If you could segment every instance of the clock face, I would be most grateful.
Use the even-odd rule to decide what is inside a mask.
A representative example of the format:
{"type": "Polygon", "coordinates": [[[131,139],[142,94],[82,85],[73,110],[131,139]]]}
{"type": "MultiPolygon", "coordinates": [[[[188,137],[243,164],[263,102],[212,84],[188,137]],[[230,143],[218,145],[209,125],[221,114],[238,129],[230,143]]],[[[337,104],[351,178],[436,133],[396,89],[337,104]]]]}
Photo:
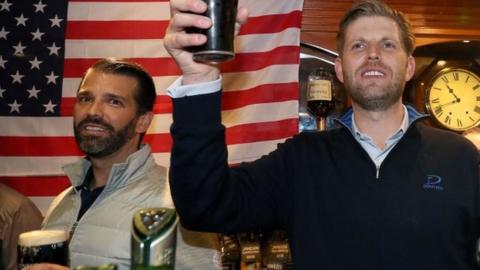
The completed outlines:
{"type": "Polygon", "coordinates": [[[453,69],[446,69],[435,76],[431,83],[427,88],[426,93],[426,103],[427,109],[436,122],[442,126],[455,131],[464,131],[472,128],[480,124],[480,78],[476,74],[464,69],[455,68],[453,69]]]}

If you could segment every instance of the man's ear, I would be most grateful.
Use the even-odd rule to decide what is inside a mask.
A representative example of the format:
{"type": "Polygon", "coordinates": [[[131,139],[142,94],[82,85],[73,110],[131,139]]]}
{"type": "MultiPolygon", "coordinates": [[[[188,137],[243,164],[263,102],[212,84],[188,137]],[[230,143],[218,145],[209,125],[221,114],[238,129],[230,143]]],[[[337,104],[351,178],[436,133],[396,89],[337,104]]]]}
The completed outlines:
{"type": "Polygon", "coordinates": [[[338,79],[341,83],[344,83],[342,61],[340,57],[337,57],[335,60],[335,72],[338,79]]]}
{"type": "Polygon", "coordinates": [[[414,76],[415,72],[416,65],[414,57],[410,55],[407,59],[407,65],[406,76],[405,80],[408,81],[414,76]]]}
{"type": "Polygon", "coordinates": [[[139,133],[145,133],[148,129],[150,125],[154,115],[153,112],[150,111],[140,115],[136,124],[136,132],[139,133]]]}

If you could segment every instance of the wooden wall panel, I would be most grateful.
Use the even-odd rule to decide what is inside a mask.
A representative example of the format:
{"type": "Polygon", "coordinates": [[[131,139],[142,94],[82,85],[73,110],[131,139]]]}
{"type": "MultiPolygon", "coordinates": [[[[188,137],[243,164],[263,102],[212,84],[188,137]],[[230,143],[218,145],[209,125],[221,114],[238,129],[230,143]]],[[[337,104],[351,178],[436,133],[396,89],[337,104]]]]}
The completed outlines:
{"type": "MultiPolygon", "coordinates": [[[[480,40],[480,0],[384,0],[390,6],[403,12],[409,19],[412,24],[413,30],[417,38],[417,46],[440,42],[469,39],[470,40],[480,40]]],[[[304,8],[302,20],[301,41],[308,43],[312,43],[325,48],[336,51],[335,38],[338,28],[338,24],[345,11],[349,9],[354,1],[352,0],[304,0],[304,8]]]]}

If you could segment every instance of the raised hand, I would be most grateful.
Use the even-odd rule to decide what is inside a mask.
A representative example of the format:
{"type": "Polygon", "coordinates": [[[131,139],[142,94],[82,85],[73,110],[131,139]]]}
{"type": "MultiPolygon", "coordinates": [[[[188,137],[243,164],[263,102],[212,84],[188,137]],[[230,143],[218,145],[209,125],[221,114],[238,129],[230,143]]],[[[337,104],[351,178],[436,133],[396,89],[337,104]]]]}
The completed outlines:
{"type": "MultiPolygon", "coordinates": [[[[186,33],[185,28],[194,27],[203,29],[207,29],[212,25],[210,19],[200,14],[206,11],[207,7],[203,1],[199,0],[170,0],[171,18],[164,41],[165,48],[174,59],[181,70],[183,74],[182,84],[189,84],[210,81],[218,79],[220,73],[217,65],[213,64],[200,63],[193,61],[192,54],[187,48],[191,46],[197,46],[206,42],[206,35],[195,33],[186,33]]],[[[248,15],[247,9],[243,8],[239,8],[237,12],[237,33],[240,25],[246,22],[248,15]]]]}

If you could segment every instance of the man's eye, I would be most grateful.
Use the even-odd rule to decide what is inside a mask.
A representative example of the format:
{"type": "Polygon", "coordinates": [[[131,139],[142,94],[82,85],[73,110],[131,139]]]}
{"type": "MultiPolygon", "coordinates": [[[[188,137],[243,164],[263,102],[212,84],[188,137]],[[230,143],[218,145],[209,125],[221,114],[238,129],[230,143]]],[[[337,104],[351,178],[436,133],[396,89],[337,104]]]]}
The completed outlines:
{"type": "Polygon", "coordinates": [[[385,48],[395,48],[395,44],[392,42],[385,42],[384,45],[385,48]]]}
{"type": "Polygon", "coordinates": [[[109,103],[112,105],[116,106],[120,106],[123,105],[121,101],[116,99],[110,99],[109,103]]]}
{"type": "Polygon", "coordinates": [[[91,98],[87,96],[79,96],[78,98],[77,96],[77,101],[81,103],[85,103],[91,101],[91,98]]]}
{"type": "Polygon", "coordinates": [[[352,45],[352,49],[360,49],[364,48],[364,44],[362,43],[355,43],[352,45]]]}

